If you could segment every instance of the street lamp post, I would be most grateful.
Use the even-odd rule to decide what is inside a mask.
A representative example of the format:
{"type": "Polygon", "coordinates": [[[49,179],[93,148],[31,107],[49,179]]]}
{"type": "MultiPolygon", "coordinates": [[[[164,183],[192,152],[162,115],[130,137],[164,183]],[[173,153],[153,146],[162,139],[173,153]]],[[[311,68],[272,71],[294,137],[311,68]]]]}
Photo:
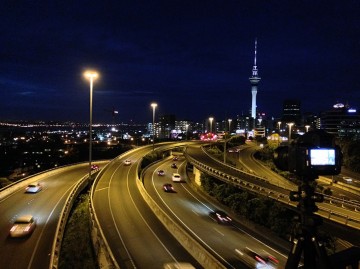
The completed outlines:
{"type": "Polygon", "coordinates": [[[279,134],[280,134],[281,126],[281,121],[276,122],[278,123],[279,134]]]}
{"type": "Polygon", "coordinates": [[[305,125],[306,131],[307,133],[309,131],[310,125],[305,125]]]}
{"type": "Polygon", "coordinates": [[[294,124],[295,123],[288,123],[289,129],[289,137],[288,142],[290,145],[291,139],[291,129],[294,124]]]}
{"type": "MultiPolygon", "coordinates": [[[[226,148],[227,144],[226,133],[225,131],[224,137],[225,135],[224,140],[224,162],[226,165],[227,146],[226,148]]],[[[228,132],[230,136],[230,131],[231,123],[232,119],[228,119],[229,127],[229,129],[228,132]]]]}
{"type": "Polygon", "coordinates": [[[153,109],[153,149],[154,151],[155,136],[155,110],[157,106],[157,103],[152,103],[151,106],[153,109]]]}
{"type": "Polygon", "coordinates": [[[89,80],[90,84],[90,108],[89,127],[89,181],[91,181],[91,177],[92,153],[92,108],[93,90],[93,84],[94,80],[98,78],[98,73],[94,71],[86,71],[84,74],[85,78],[89,80]]]}
{"type": "Polygon", "coordinates": [[[214,118],[213,117],[209,117],[210,127],[210,133],[212,133],[212,123],[214,118]]]}

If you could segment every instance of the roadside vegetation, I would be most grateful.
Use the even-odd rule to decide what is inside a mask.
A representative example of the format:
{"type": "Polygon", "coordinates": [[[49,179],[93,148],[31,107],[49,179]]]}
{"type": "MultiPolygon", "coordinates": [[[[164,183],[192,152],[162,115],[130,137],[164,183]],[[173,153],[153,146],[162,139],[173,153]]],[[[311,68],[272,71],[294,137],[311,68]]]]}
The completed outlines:
{"type": "Polygon", "coordinates": [[[70,215],[66,227],[62,243],[59,260],[59,269],[98,269],[96,258],[94,254],[91,240],[89,202],[89,195],[85,193],[78,197],[70,215]]]}
{"type": "MultiPolygon", "coordinates": [[[[211,196],[223,204],[231,209],[233,213],[252,222],[271,230],[276,235],[283,239],[287,240],[292,236],[295,223],[294,220],[298,213],[284,206],[280,203],[272,199],[242,190],[203,173],[200,177],[202,189],[211,196]]],[[[329,254],[334,253],[336,249],[335,244],[335,238],[326,233],[319,231],[319,238],[322,239],[329,254]]]]}

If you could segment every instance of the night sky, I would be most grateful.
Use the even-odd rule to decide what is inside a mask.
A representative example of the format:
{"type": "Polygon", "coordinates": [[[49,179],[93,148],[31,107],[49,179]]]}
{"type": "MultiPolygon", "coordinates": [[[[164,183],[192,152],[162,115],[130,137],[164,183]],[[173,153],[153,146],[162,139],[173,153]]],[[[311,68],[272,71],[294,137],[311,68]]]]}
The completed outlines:
{"type": "Polygon", "coordinates": [[[149,103],[158,102],[157,115],[174,114],[178,120],[185,119],[200,121],[212,116],[217,120],[232,118],[239,114],[248,114],[251,107],[251,86],[249,80],[254,62],[254,41],[258,43],[257,64],[261,80],[258,88],[257,101],[258,110],[275,117],[281,116],[283,100],[291,98],[301,99],[302,111],[316,113],[331,108],[335,102],[349,103],[353,108],[360,108],[360,1],[207,1],[123,1],[22,1],[10,0],[1,2],[0,19],[0,120],[45,120],[89,122],[89,82],[84,79],[82,74],[86,68],[96,69],[102,76],[94,83],[93,122],[112,122],[111,110],[115,108],[119,113],[115,119],[115,123],[132,121],[140,123],[151,122],[153,113],[149,103]]]}

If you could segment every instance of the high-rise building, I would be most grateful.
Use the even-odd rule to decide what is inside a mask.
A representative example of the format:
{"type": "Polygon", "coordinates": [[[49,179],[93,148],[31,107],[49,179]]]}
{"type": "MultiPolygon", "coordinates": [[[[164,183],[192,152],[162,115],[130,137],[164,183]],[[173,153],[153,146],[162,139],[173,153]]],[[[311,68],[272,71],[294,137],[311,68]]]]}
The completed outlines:
{"type": "Polygon", "coordinates": [[[296,124],[294,125],[300,126],[301,124],[301,103],[299,100],[293,99],[288,99],[283,101],[283,109],[282,122],[284,123],[288,123],[292,122],[296,124]]]}
{"type": "Polygon", "coordinates": [[[331,110],[325,111],[321,113],[320,119],[321,125],[321,129],[323,129],[329,133],[333,134],[339,137],[351,137],[355,139],[360,139],[360,114],[356,110],[352,108],[351,109],[349,105],[345,105],[341,103],[336,103],[331,110]]]}
{"type": "Polygon", "coordinates": [[[256,63],[257,47],[257,40],[255,40],[255,50],[254,65],[252,71],[252,75],[249,79],[252,87],[251,86],[252,97],[251,116],[254,119],[256,119],[256,112],[257,114],[256,107],[256,100],[257,90],[257,86],[261,79],[258,75],[258,71],[256,63]]]}

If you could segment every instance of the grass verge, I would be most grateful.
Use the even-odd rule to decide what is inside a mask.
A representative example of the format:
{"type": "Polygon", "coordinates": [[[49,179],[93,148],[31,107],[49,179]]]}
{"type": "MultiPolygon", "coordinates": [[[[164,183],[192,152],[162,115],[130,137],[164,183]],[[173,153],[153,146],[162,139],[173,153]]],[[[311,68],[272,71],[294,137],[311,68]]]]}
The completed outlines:
{"type": "Polygon", "coordinates": [[[74,205],[66,226],[59,259],[59,269],[96,269],[98,268],[95,255],[94,254],[90,235],[89,208],[89,196],[87,193],[79,195],[74,205]]]}

